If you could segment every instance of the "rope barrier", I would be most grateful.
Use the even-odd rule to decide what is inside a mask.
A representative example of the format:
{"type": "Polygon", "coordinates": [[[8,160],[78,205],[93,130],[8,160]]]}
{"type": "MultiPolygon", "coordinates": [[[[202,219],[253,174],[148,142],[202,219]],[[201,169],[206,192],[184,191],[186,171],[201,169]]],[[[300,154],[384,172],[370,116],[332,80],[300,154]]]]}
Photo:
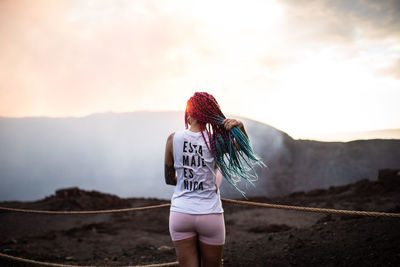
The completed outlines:
{"type": "Polygon", "coordinates": [[[321,208],[306,207],[274,204],[254,202],[237,200],[227,199],[222,199],[223,202],[237,204],[252,206],[271,208],[302,211],[308,212],[329,213],[335,214],[358,215],[365,216],[388,217],[400,217],[400,213],[375,212],[365,211],[342,210],[335,209],[321,208]]]}
{"type": "MultiPolygon", "coordinates": [[[[54,263],[39,261],[12,256],[7,254],[0,253],[0,257],[6,258],[7,259],[26,263],[35,264],[43,266],[62,267],[100,267],[102,266],[85,265],[87,266],[79,265],[70,265],[54,263]]],[[[144,265],[124,266],[127,267],[161,267],[174,266],[178,266],[178,262],[176,261],[174,262],[155,264],[144,265]]]]}
{"type": "MultiPolygon", "coordinates": [[[[293,210],[309,212],[328,213],[336,214],[355,215],[365,216],[386,217],[400,217],[400,213],[375,212],[367,211],[341,210],[335,209],[295,206],[275,204],[236,200],[222,198],[221,200],[226,203],[238,204],[252,206],[281,209],[293,210]]],[[[26,213],[49,214],[62,214],[66,215],[89,214],[95,214],[114,213],[135,211],[169,207],[170,203],[163,204],[150,206],[132,208],[120,209],[103,210],[87,211],[59,211],[37,210],[21,209],[4,207],[0,207],[0,210],[7,211],[21,212],[26,213]]]]}
{"type": "Polygon", "coordinates": [[[116,213],[128,212],[133,211],[138,211],[152,209],[161,208],[170,206],[170,202],[165,204],[155,205],[151,206],[139,207],[132,208],[118,209],[103,210],[83,211],[57,211],[41,210],[37,210],[23,209],[4,207],[0,207],[0,210],[6,211],[10,211],[26,213],[48,214],[70,215],[94,214],[116,213]]]}

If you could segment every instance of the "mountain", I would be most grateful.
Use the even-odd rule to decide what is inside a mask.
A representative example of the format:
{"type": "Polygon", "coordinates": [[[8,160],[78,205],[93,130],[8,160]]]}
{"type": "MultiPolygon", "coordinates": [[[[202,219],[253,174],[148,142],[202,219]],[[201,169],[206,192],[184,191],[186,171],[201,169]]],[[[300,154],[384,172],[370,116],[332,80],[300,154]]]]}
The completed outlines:
{"type": "MultiPolygon", "coordinates": [[[[163,175],[163,162],[166,139],[170,133],[184,129],[183,112],[131,112],[129,113],[105,113],[76,118],[47,118],[43,117],[23,118],[0,118],[0,200],[34,200],[50,194],[57,188],[78,186],[83,189],[105,191],[124,197],[155,197],[169,199],[174,187],[165,185],[163,175]]],[[[364,178],[375,179],[378,169],[389,168],[400,168],[400,140],[367,140],[347,142],[320,142],[308,140],[295,140],[285,133],[268,125],[248,119],[243,119],[255,151],[269,167],[257,170],[260,177],[255,186],[238,184],[247,191],[248,196],[274,196],[285,195],[295,191],[303,191],[350,183],[364,178]]],[[[230,184],[223,182],[221,190],[224,197],[237,197],[241,196],[230,184]]]]}
{"type": "MultiPolygon", "coordinates": [[[[285,195],[297,191],[307,191],[320,188],[327,188],[331,186],[337,186],[355,182],[362,179],[367,179],[374,180],[378,172],[378,169],[389,168],[399,168],[400,164],[400,140],[360,140],[348,142],[321,142],[309,140],[295,140],[288,138],[284,141],[283,146],[276,158],[272,159],[269,164],[270,169],[263,172],[270,179],[261,179],[265,183],[262,187],[266,188],[266,195],[271,196],[285,195]]],[[[268,153],[266,148],[264,153],[268,153]]]]}
{"type": "Polygon", "coordinates": [[[343,132],[326,134],[322,134],[316,135],[318,140],[325,141],[348,141],[364,139],[400,139],[400,129],[384,129],[382,130],[363,131],[353,132],[343,132]]]}
{"type": "MultiPolygon", "coordinates": [[[[255,151],[269,167],[260,170],[259,174],[260,178],[256,187],[247,186],[248,196],[266,196],[270,197],[286,195],[296,191],[307,191],[320,188],[327,188],[355,182],[362,179],[374,180],[377,175],[379,169],[390,168],[398,169],[400,165],[400,140],[381,139],[361,140],[346,142],[324,142],[309,140],[295,140],[285,133],[264,124],[249,120],[244,121],[255,151]]],[[[228,197],[241,197],[237,192],[223,186],[221,191],[228,197]]]]}

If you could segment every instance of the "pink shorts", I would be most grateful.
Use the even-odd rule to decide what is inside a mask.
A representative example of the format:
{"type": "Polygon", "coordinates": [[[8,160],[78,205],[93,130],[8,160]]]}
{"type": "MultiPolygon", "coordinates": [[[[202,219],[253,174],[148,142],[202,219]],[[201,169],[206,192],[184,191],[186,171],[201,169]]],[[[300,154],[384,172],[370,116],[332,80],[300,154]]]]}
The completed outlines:
{"type": "Polygon", "coordinates": [[[223,213],[207,214],[189,214],[172,211],[170,211],[169,224],[169,228],[172,240],[175,241],[186,239],[198,235],[199,240],[204,243],[212,245],[224,245],[225,241],[225,226],[223,213]]]}

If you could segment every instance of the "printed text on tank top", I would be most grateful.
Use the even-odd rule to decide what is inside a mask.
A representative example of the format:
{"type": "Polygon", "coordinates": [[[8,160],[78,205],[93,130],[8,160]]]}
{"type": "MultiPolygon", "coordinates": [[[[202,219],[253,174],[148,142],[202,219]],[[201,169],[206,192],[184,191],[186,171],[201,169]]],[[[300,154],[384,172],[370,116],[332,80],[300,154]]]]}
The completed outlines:
{"type": "Polygon", "coordinates": [[[203,182],[191,181],[192,178],[194,178],[193,168],[206,167],[203,156],[203,149],[202,145],[194,144],[188,141],[184,141],[183,144],[182,165],[184,166],[183,171],[183,177],[185,178],[183,182],[184,184],[184,189],[189,191],[200,190],[204,190],[203,186],[203,182]],[[191,168],[185,168],[187,167],[193,167],[191,168]]]}

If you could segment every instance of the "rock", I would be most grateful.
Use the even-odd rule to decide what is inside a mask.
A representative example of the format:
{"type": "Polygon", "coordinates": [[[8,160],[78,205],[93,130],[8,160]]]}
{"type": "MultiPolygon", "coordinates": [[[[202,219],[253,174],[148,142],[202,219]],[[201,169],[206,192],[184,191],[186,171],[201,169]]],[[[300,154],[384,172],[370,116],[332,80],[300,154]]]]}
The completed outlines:
{"type": "Polygon", "coordinates": [[[94,190],[90,191],[83,190],[76,187],[69,188],[65,188],[56,190],[55,194],[48,197],[40,201],[40,202],[50,206],[54,210],[95,210],[102,209],[125,208],[131,206],[130,201],[126,199],[122,199],[115,195],[99,192],[94,190]]]}
{"type": "Polygon", "coordinates": [[[333,215],[329,214],[325,216],[320,219],[315,223],[318,224],[327,224],[327,222],[331,222],[333,219],[332,220],[332,216],[333,215]]]}
{"type": "Polygon", "coordinates": [[[59,197],[63,198],[71,196],[80,196],[81,194],[81,190],[77,187],[70,187],[72,188],[68,188],[56,190],[56,196],[59,197]]]}
{"type": "Polygon", "coordinates": [[[393,191],[399,188],[400,186],[400,170],[398,169],[380,169],[378,173],[378,180],[385,188],[390,190],[393,191]]]}
{"type": "Polygon", "coordinates": [[[164,245],[159,247],[158,246],[157,250],[162,253],[171,251],[175,248],[173,248],[169,246],[164,245]]]}

